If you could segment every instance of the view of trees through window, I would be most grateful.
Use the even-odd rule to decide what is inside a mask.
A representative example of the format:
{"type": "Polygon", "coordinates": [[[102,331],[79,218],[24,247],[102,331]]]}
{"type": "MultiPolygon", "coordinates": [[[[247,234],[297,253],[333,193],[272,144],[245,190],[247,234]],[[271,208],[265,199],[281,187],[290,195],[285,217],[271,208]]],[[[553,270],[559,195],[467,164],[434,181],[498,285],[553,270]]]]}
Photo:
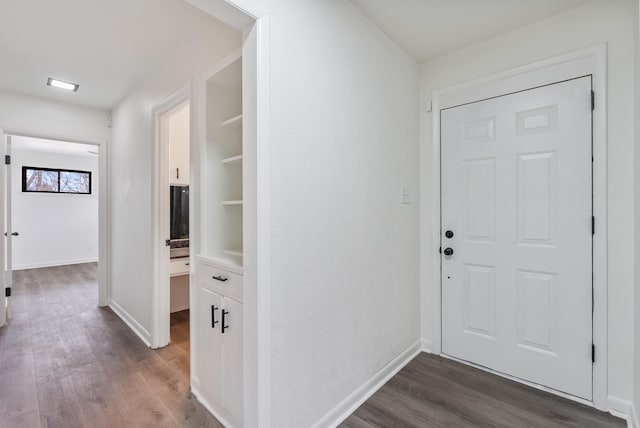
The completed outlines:
{"type": "Polygon", "coordinates": [[[91,194],[91,171],[79,171],[56,169],[32,167],[23,166],[22,171],[22,192],[29,192],[62,193],[68,193],[91,194]]]}

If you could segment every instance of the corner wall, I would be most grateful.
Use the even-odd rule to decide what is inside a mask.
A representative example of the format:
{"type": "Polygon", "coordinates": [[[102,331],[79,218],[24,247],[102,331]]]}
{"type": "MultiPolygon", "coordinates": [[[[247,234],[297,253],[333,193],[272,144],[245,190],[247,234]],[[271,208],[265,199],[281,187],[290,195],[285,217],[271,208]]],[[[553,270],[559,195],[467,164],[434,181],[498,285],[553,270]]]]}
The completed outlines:
{"type": "Polygon", "coordinates": [[[348,1],[274,0],[269,3],[270,34],[271,114],[272,322],[272,427],[327,426],[344,412],[348,397],[419,340],[418,221],[419,194],[418,171],[418,65],[348,1]],[[411,205],[401,205],[401,185],[411,188],[411,205]]]}
{"type": "MultiPolygon", "coordinates": [[[[608,325],[609,349],[608,392],[610,409],[628,414],[633,396],[633,327],[634,241],[632,231],[634,224],[634,162],[632,154],[634,150],[633,130],[634,126],[633,63],[634,53],[633,38],[635,11],[634,0],[609,1],[599,0],[581,7],[517,30],[502,36],[426,62],[421,68],[421,97],[423,106],[429,103],[433,91],[603,42],[607,42],[608,66],[608,99],[596,102],[607,102],[608,124],[608,201],[609,271],[608,282],[609,316],[608,325]]],[[[424,245],[421,249],[421,260],[431,260],[438,248],[438,237],[431,236],[431,192],[429,167],[432,163],[432,132],[431,113],[421,115],[421,165],[426,166],[423,170],[421,197],[423,201],[421,217],[423,227],[421,233],[424,245]]],[[[428,265],[421,273],[422,303],[422,336],[429,341],[432,336],[432,278],[428,265]]]]}

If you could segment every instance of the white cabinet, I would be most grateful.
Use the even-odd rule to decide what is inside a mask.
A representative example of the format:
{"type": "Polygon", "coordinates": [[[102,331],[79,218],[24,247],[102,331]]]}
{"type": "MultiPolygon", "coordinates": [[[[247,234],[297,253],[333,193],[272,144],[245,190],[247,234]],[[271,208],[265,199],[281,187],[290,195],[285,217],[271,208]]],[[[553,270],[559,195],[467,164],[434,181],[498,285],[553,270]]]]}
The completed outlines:
{"type": "Polygon", "coordinates": [[[185,258],[170,259],[170,276],[172,277],[177,276],[186,275],[190,273],[190,262],[188,257],[183,257],[185,258]]]}
{"type": "Polygon", "coordinates": [[[199,294],[198,313],[199,331],[198,342],[200,354],[198,360],[199,393],[214,410],[220,416],[233,427],[242,427],[243,409],[243,377],[242,328],[242,303],[236,301],[207,288],[199,285],[199,294]]]}
{"type": "Polygon", "coordinates": [[[184,104],[177,109],[169,118],[169,152],[170,166],[169,170],[170,184],[175,185],[189,185],[189,176],[190,172],[189,165],[190,160],[189,153],[189,104],[184,104]]]}
{"type": "Polygon", "coordinates": [[[214,67],[197,82],[198,128],[197,146],[191,147],[198,162],[193,164],[195,169],[192,187],[195,191],[194,209],[197,214],[192,240],[194,253],[192,305],[196,322],[192,326],[194,341],[192,359],[192,390],[197,397],[226,426],[242,428],[244,403],[243,368],[245,360],[243,352],[243,251],[245,206],[244,195],[244,164],[242,118],[242,60],[239,49],[237,55],[214,67]]]}

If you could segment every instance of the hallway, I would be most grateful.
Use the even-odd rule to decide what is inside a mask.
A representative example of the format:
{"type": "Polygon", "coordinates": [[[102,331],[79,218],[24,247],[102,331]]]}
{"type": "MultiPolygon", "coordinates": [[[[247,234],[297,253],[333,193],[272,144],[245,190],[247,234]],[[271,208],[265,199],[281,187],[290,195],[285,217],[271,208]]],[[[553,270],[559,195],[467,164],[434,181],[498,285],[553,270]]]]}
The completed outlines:
{"type": "Polygon", "coordinates": [[[148,349],[110,309],[97,307],[97,264],[85,264],[15,271],[13,292],[14,312],[12,321],[0,330],[0,416],[3,428],[46,427],[222,427],[189,392],[188,335],[184,335],[186,321],[184,312],[172,318],[173,344],[160,350],[148,349]]]}

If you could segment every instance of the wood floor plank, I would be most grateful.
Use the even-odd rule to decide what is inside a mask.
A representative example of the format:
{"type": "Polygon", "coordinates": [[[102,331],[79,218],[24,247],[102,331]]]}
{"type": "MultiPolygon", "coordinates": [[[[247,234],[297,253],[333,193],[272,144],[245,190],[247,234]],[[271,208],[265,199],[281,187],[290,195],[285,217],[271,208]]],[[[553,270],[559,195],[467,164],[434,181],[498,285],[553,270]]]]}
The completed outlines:
{"type": "Polygon", "coordinates": [[[341,426],[348,427],[368,424],[375,427],[412,426],[428,428],[461,427],[486,428],[538,427],[543,428],[578,427],[625,427],[624,421],[595,409],[445,358],[424,353],[419,355],[404,368],[350,416],[341,426]]]}
{"type": "Polygon", "coordinates": [[[189,310],[171,315],[172,344],[160,350],[150,350],[110,309],[97,307],[97,264],[90,263],[77,265],[16,271],[14,275],[14,294],[16,305],[21,307],[7,325],[0,330],[0,428],[79,427],[96,428],[139,427],[222,427],[219,423],[189,392],[189,310]]]}
{"type": "Polygon", "coordinates": [[[63,426],[69,428],[80,428],[84,426],[80,404],[77,399],[78,395],[70,375],[57,378],[49,378],[38,384],[38,404],[41,416],[40,425],[44,428],[53,428],[63,426]]]}
{"type": "Polygon", "coordinates": [[[20,414],[4,418],[3,417],[2,424],[3,428],[41,428],[39,414],[38,410],[32,410],[20,414]]]}
{"type": "MultiPolygon", "coordinates": [[[[189,393],[189,310],[171,314],[171,345],[159,350],[150,350],[109,308],[97,308],[97,265],[89,264],[17,271],[14,277],[14,293],[17,310],[7,326],[0,329],[0,427],[88,427],[92,428],[143,427],[204,427],[219,428],[223,426],[189,393]]],[[[349,428],[397,428],[536,427],[552,428],[567,427],[623,427],[625,422],[605,413],[444,358],[426,354],[420,354],[340,425],[349,428]]]]}

